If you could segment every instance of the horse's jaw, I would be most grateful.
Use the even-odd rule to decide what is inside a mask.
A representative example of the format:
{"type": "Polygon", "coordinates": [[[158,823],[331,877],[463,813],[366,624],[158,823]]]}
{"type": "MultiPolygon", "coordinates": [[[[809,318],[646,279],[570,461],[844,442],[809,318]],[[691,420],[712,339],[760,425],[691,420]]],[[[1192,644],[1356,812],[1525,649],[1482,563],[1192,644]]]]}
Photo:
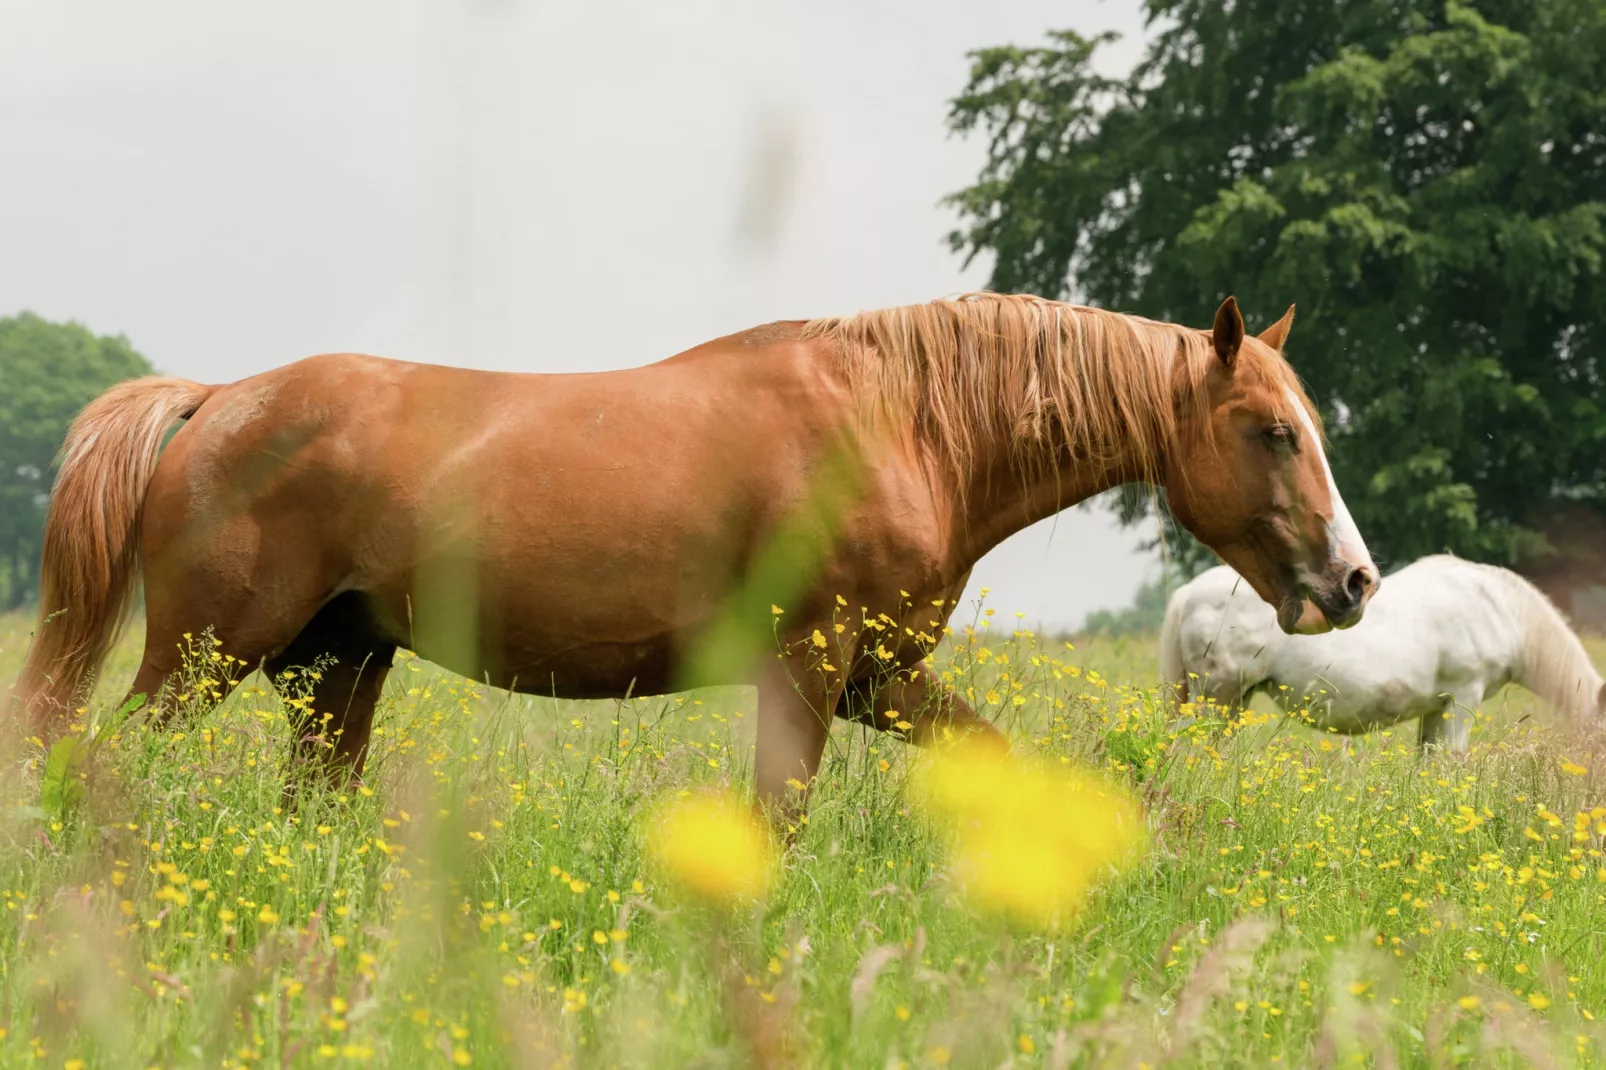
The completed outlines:
{"type": "Polygon", "coordinates": [[[1364,613],[1359,610],[1335,621],[1310,592],[1309,588],[1302,585],[1297,592],[1286,597],[1279,605],[1277,611],[1277,619],[1280,629],[1289,635],[1308,635],[1321,634],[1335,630],[1347,630],[1360,622],[1364,613]]]}
{"type": "Polygon", "coordinates": [[[1319,606],[1310,597],[1286,599],[1278,610],[1278,623],[1281,630],[1290,635],[1311,635],[1320,634],[1333,630],[1334,626],[1319,606]]]}

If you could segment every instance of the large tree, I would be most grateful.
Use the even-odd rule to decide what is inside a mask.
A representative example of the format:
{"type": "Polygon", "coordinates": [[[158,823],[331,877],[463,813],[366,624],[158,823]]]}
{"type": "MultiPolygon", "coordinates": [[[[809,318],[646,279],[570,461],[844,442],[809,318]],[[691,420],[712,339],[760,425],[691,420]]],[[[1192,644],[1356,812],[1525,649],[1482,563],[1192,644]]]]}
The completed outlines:
{"type": "Polygon", "coordinates": [[[53,324],[29,312],[0,320],[0,608],[14,608],[36,595],[41,535],[53,475],[52,466],[71,420],[78,410],[107,387],[123,379],[152,373],[151,365],[121,337],[97,337],[78,323],[53,324]]]}
{"type": "Polygon", "coordinates": [[[974,54],[970,85],[951,105],[954,129],[986,136],[990,156],[976,184],[953,196],[963,222],[951,242],[967,255],[994,254],[993,288],[1059,295],[1201,326],[1228,292],[1266,321],[1299,304],[1288,354],[1326,414],[1337,480],[1381,562],[1400,562],[1441,549],[1501,563],[1536,559],[1557,542],[1558,516],[1606,514],[1606,11],[1600,0],[1233,0],[1148,0],[1147,13],[1160,32],[1129,79],[1099,77],[1091,61],[1103,39],[1053,32],[1044,48],[990,48],[974,54]]]}

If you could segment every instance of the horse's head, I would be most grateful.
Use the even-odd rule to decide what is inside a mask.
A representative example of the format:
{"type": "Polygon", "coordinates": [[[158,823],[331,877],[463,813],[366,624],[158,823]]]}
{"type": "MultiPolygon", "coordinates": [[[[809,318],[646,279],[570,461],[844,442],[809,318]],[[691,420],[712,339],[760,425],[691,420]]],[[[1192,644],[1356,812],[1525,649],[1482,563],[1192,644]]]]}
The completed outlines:
{"type": "Polygon", "coordinates": [[[1204,381],[1205,404],[1180,415],[1180,433],[1164,472],[1167,499],[1176,518],[1245,578],[1276,613],[1284,632],[1317,632],[1356,624],[1378,583],[1378,572],[1333,480],[1312,408],[1281,352],[1293,318],[1293,309],[1258,337],[1248,337],[1236,301],[1230,296],[1218,310],[1210,337],[1214,355],[1204,381]]]}

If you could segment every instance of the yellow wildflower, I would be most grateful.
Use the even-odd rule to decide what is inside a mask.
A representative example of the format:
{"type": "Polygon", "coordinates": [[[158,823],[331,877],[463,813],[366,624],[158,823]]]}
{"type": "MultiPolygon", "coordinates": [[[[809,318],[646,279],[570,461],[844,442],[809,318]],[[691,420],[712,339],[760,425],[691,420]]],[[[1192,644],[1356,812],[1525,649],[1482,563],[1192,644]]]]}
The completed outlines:
{"type": "Polygon", "coordinates": [[[1070,919],[1098,874],[1135,858],[1145,834],[1142,810],[1120,789],[1079,771],[1029,763],[982,745],[963,743],[937,752],[918,772],[915,790],[925,797],[927,810],[948,826],[955,844],[955,868],[968,895],[979,906],[1019,922],[1053,928],[1070,919]]]}
{"type": "Polygon", "coordinates": [[[673,883],[696,897],[720,903],[761,895],[767,890],[772,874],[774,851],[769,838],[748,807],[727,794],[706,794],[674,799],[658,809],[649,826],[655,831],[648,843],[649,857],[673,883]]]}

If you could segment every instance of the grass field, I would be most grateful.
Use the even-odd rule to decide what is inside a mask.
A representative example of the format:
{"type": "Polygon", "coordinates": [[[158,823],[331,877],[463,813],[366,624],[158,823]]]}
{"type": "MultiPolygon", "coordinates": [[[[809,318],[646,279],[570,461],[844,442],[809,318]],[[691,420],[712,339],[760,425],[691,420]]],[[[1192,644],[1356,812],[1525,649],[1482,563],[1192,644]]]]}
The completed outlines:
{"type": "MultiPolygon", "coordinates": [[[[727,912],[694,907],[668,894],[644,856],[654,802],[708,785],[746,786],[751,763],[752,693],[735,690],[617,703],[561,703],[488,691],[417,660],[399,661],[382,707],[366,784],[348,795],[306,790],[295,813],[279,806],[290,735],[284,705],[254,677],[217,710],[161,733],[134,728],[110,737],[77,804],[41,799],[38,775],[8,757],[0,857],[0,1066],[724,1066],[1591,1065],[1606,1045],[1606,859],[1605,758],[1595,735],[1554,723],[1528,694],[1510,689],[1483,711],[1469,756],[1418,759],[1413,728],[1353,741],[1317,733],[1262,707],[1229,736],[1170,731],[1157,706],[1151,639],[1067,645],[995,626],[945,649],[945,668],[1005,725],[1020,752],[1101,769],[1142,799],[1150,832],[1142,861],[1102,882],[1070,928],[1047,933],[989,918],[960,897],[942,835],[925,821],[904,789],[918,752],[840,725],[804,826],[766,898],[727,912]]],[[[30,622],[0,617],[0,681],[15,676],[30,622]]],[[[131,679],[137,645],[131,637],[106,671],[108,691],[131,679]]]]}

